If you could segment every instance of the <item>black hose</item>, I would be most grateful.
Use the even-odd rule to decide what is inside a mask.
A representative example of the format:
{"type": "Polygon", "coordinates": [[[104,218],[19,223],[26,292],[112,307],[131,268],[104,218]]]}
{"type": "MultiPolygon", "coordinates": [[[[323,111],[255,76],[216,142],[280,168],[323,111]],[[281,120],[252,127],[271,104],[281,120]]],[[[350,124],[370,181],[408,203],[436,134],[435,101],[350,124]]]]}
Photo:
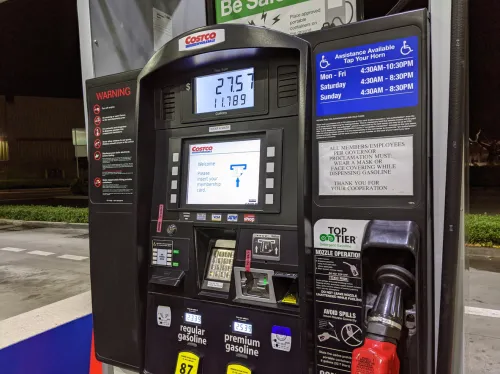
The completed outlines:
{"type": "Polygon", "coordinates": [[[351,23],[354,17],[355,12],[353,4],[348,0],[346,0],[346,2],[349,6],[351,10],[351,16],[349,20],[345,22],[344,23],[340,17],[334,17],[331,22],[331,26],[338,26],[340,25],[335,25],[335,21],[338,20],[339,20],[341,25],[343,25],[351,23]]]}
{"type": "Polygon", "coordinates": [[[402,11],[412,0],[399,0],[387,14],[388,15],[390,15],[398,13],[402,11]]]}
{"type": "Polygon", "coordinates": [[[441,292],[438,347],[436,373],[443,374],[455,374],[453,366],[455,361],[463,359],[454,354],[457,348],[455,341],[459,341],[462,330],[459,326],[455,326],[456,318],[456,302],[457,281],[462,281],[457,279],[460,251],[459,245],[460,241],[461,199],[462,192],[463,158],[466,105],[466,51],[467,0],[452,0],[451,29],[450,72],[449,110],[448,129],[447,160],[445,197],[441,292]]]}

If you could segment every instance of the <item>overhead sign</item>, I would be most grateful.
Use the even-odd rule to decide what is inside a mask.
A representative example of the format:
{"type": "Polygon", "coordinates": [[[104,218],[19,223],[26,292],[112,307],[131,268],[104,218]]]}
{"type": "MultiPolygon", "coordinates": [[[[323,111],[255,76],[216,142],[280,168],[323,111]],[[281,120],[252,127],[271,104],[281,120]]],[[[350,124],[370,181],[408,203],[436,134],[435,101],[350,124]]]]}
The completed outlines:
{"type": "Polygon", "coordinates": [[[238,23],[259,26],[280,31],[294,35],[319,30],[325,25],[340,25],[357,21],[357,0],[243,0],[215,0],[216,8],[216,23],[238,23]]]}

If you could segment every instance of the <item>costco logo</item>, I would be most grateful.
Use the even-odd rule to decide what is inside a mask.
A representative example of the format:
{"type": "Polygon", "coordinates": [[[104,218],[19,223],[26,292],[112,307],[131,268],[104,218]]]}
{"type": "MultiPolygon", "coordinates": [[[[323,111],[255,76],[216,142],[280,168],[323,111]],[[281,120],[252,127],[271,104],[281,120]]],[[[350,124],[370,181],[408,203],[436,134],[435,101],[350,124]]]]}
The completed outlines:
{"type": "Polygon", "coordinates": [[[209,30],[196,33],[187,36],[183,38],[179,39],[179,51],[183,51],[203,48],[207,47],[224,42],[225,40],[225,30],[221,29],[217,29],[213,30],[209,30]]]}
{"type": "Polygon", "coordinates": [[[191,153],[211,153],[213,150],[213,146],[193,146],[191,149],[191,153]]]}

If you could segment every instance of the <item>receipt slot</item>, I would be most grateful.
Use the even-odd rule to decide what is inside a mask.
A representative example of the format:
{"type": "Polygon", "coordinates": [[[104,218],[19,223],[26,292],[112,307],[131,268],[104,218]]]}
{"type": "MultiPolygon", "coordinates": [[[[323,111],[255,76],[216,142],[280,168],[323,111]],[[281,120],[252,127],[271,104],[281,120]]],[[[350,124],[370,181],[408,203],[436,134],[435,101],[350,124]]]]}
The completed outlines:
{"type": "Polygon", "coordinates": [[[310,199],[304,185],[309,157],[306,151],[306,130],[310,128],[306,90],[310,56],[308,43],[301,39],[271,30],[241,25],[220,25],[197,30],[174,39],[159,50],[141,72],[138,79],[138,178],[144,187],[137,193],[150,201],[149,236],[145,244],[148,252],[146,328],[144,373],[165,374],[227,373],[242,374],[306,373],[310,364],[308,357],[308,305],[306,290],[306,267],[302,265],[313,260],[306,250],[304,229],[310,217],[306,207],[310,199]]]}
{"type": "Polygon", "coordinates": [[[429,118],[429,46],[428,15],[425,9],[308,34],[303,36],[312,46],[313,143],[312,210],[314,245],[314,303],[315,373],[434,373],[434,319],[432,225],[430,149],[431,137],[429,118]]]}

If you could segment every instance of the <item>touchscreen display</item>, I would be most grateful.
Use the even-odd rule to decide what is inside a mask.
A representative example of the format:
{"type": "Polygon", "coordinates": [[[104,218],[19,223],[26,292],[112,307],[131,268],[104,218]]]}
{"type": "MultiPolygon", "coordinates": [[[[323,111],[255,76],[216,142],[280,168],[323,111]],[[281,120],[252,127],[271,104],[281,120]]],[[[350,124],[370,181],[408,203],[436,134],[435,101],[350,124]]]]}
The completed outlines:
{"type": "Polygon", "coordinates": [[[191,205],[258,205],[261,139],[248,140],[193,144],[189,145],[189,159],[186,204],[191,205]]]}
{"type": "Polygon", "coordinates": [[[196,114],[224,111],[245,108],[249,108],[254,106],[254,68],[246,68],[248,69],[237,70],[195,78],[195,110],[196,114]]]}

